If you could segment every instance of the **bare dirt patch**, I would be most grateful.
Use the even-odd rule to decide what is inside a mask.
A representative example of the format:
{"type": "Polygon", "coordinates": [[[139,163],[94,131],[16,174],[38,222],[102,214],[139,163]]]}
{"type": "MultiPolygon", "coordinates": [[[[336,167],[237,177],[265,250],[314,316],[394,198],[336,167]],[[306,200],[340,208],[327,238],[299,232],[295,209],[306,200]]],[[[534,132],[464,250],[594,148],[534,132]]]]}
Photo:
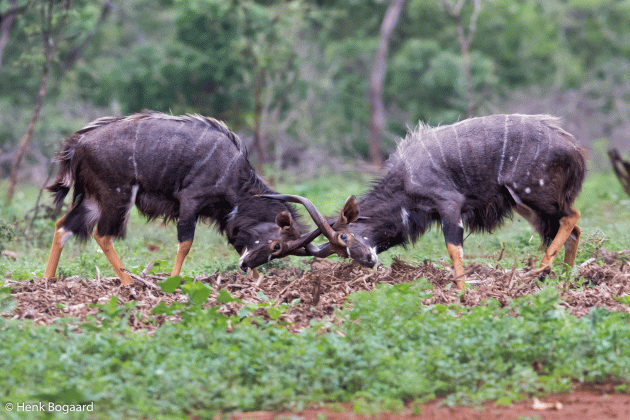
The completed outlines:
{"type": "MultiPolygon", "coordinates": [[[[461,292],[454,288],[452,271],[438,266],[430,262],[412,263],[397,260],[389,267],[381,266],[374,270],[365,268],[353,263],[335,263],[328,260],[315,260],[307,271],[296,267],[272,268],[256,279],[239,271],[219,273],[194,279],[211,285],[213,291],[206,305],[213,306],[220,305],[220,311],[228,315],[236,315],[243,305],[233,302],[221,305],[216,300],[220,289],[225,289],[234,297],[251,304],[266,302],[265,298],[277,304],[299,302],[292,305],[282,314],[282,320],[288,323],[290,331],[298,331],[309,326],[312,319],[333,320],[336,309],[343,307],[349,294],[362,290],[371,291],[379,283],[407,283],[424,276],[433,286],[433,297],[425,300],[424,304],[459,304],[466,307],[476,306],[489,298],[494,298],[506,306],[511,299],[534,293],[541,288],[540,282],[531,279],[527,269],[502,269],[477,263],[466,266],[466,277],[470,287],[461,292]]],[[[130,317],[131,328],[155,330],[167,319],[162,315],[152,315],[150,310],[163,301],[168,305],[175,301],[186,302],[187,298],[178,291],[167,295],[154,285],[167,275],[158,276],[146,276],[143,281],[136,280],[130,287],[122,287],[117,278],[84,279],[77,276],[61,279],[16,282],[12,294],[17,301],[17,306],[13,313],[4,315],[19,319],[31,319],[39,325],[51,324],[59,317],[75,317],[83,321],[87,315],[95,315],[99,310],[96,304],[106,304],[114,294],[120,304],[135,301],[135,310],[141,317],[130,317]]],[[[614,299],[619,296],[630,295],[630,264],[615,252],[604,257],[600,253],[587,264],[579,267],[577,276],[569,281],[558,284],[564,306],[577,316],[582,316],[596,306],[603,307],[613,311],[630,311],[629,307],[614,299]]]]}
{"type": "Polygon", "coordinates": [[[349,419],[362,420],[380,419],[385,420],[515,420],[522,419],[555,420],[583,420],[588,419],[601,420],[614,419],[625,420],[630,418],[630,396],[615,394],[613,382],[604,384],[589,384],[577,386],[572,393],[550,395],[544,398],[513,404],[509,406],[499,406],[493,403],[487,403],[477,407],[467,407],[463,406],[449,407],[443,405],[441,400],[436,400],[422,406],[406,407],[399,412],[374,415],[355,413],[350,405],[338,405],[308,409],[300,412],[261,412],[237,413],[231,416],[231,420],[284,420],[289,419],[322,420],[345,420],[349,419]]]}

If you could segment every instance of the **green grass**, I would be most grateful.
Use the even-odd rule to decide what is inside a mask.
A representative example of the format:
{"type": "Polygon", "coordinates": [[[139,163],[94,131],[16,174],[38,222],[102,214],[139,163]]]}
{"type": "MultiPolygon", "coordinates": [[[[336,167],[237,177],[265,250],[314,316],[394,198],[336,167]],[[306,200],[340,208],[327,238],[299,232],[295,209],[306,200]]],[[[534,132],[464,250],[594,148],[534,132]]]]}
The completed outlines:
{"type": "MultiPolygon", "coordinates": [[[[578,263],[588,259],[595,248],[602,246],[612,250],[627,249],[630,242],[630,200],[613,174],[589,173],[575,207],[581,211],[582,244],[578,253],[578,263]]],[[[540,239],[529,224],[517,215],[492,234],[473,234],[464,239],[465,262],[495,263],[503,243],[505,248],[500,266],[508,268],[515,264],[521,268],[530,256],[541,259],[540,239]]],[[[157,222],[148,223],[133,208],[126,239],[115,244],[118,254],[129,269],[142,268],[151,261],[162,262],[160,269],[169,272],[177,250],[176,228],[173,224],[165,226],[157,222]],[[149,250],[148,245],[155,245],[160,248],[156,253],[149,250]]],[[[276,190],[281,192],[306,196],[326,215],[333,215],[342,207],[347,197],[353,194],[359,196],[369,188],[370,177],[359,174],[342,174],[299,182],[281,175],[276,190]]],[[[5,276],[19,279],[43,275],[55,222],[42,220],[37,223],[27,240],[21,233],[12,241],[3,241],[0,234],[0,248],[17,251],[20,257],[17,261],[0,257],[0,271],[5,276]]],[[[237,269],[238,255],[214,227],[200,224],[197,229],[193,247],[184,265],[182,275],[210,274],[218,271],[237,269]]],[[[66,244],[60,260],[59,272],[67,276],[74,275],[93,277],[97,274],[97,267],[104,276],[115,275],[94,240],[81,245],[72,239],[66,244]]],[[[450,265],[441,230],[435,225],[412,246],[393,248],[379,255],[379,262],[390,265],[394,256],[409,261],[442,261],[450,265]]],[[[0,216],[5,222],[23,218],[25,211],[33,208],[38,190],[32,186],[20,187],[12,205],[1,209],[0,216]]],[[[297,208],[304,216],[303,221],[312,225],[308,216],[301,206],[297,208]]],[[[291,264],[299,264],[300,258],[292,257],[291,264]]],[[[0,185],[0,193],[4,196],[5,185],[0,185]]],[[[44,203],[50,203],[50,198],[46,194],[44,203]]],[[[555,263],[561,264],[562,256],[555,263]]],[[[315,241],[322,244],[323,238],[315,241]]],[[[28,223],[21,222],[22,228],[28,223]]]]}
{"type": "MultiPolygon", "coordinates": [[[[152,335],[131,332],[126,321],[130,304],[117,307],[115,301],[101,307],[101,322],[66,319],[45,328],[28,322],[0,318],[0,418],[48,418],[46,413],[7,412],[4,404],[51,401],[57,404],[94,403],[94,413],[58,414],[58,418],[205,418],[216,412],[286,408],[295,409],[314,403],[352,402],[357,412],[374,412],[399,408],[405,403],[419,403],[435,396],[446,397],[446,404],[482,402],[489,399],[505,404],[542,393],[568,390],[573,382],[615,379],[630,383],[630,315],[596,308],[579,320],[563,308],[553,283],[535,295],[517,299],[504,308],[494,299],[472,309],[441,305],[423,306],[420,301],[431,294],[428,283],[422,278],[411,284],[379,286],[375,291],[352,294],[352,309],[338,315],[347,321],[338,325],[318,324],[298,334],[289,333],[278,321],[222,316],[214,308],[184,307],[182,323],[166,323],[152,335]]],[[[599,245],[614,250],[627,249],[630,239],[630,202],[613,175],[590,173],[577,203],[583,235],[577,262],[585,261],[599,245]]],[[[37,188],[21,187],[12,206],[1,208],[0,247],[18,252],[18,260],[0,256],[0,268],[5,278],[22,279],[43,274],[53,229],[53,221],[39,221],[28,235],[19,234],[11,240],[12,221],[34,205],[37,188]]],[[[529,255],[540,257],[539,240],[527,223],[514,219],[492,235],[473,235],[465,240],[466,262],[496,263],[496,254],[505,242],[503,266],[524,265],[529,255]]],[[[163,261],[164,271],[170,271],[177,244],[174,227],[147,223],[134,212],[126,240],[115,244],[127,267],[142,267],[152,260],[163,261]],[[158,245],[159,252],[148,251],[148,244],[158,245]]],[[[350,194],[361,194],[369,185],[367,177],[343,175],[296,183],[279,183],[277,191],[307,195],[325,214],[333,214],[350,194]]],[[[237,256],[223,236],[201,225],[183,274],[211,273],[217,270],[236,270],[237,256]]],[[[104,275],[114,275],[93,241],[81,245],[70,240],[61,256],[60,271],[66,275],[95,276],[97,266],[104,275]]],[[[430,230],[414,247],[396,248],[379,256],[386,265],[397,255],[409,261],[448,260],[440,229],[430,230]]],[[[6,287],[0,290],[0,311],[9,310],[12,304],[6,287]]]]}

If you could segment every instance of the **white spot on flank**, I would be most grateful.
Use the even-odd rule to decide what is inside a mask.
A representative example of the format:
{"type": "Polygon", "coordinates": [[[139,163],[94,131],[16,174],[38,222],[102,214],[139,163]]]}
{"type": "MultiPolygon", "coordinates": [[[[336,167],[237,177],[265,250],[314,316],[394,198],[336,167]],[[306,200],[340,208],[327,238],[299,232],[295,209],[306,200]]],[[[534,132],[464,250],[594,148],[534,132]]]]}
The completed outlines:
{"type": "Polygon", "coordinates": [[[544,181],[543,179],[539,179],[539,182],[540,186],[544,186],[544,181]]]}
{"type": "Polygon", "coordinates": [[[529,194],[531,191],[531,190],[529,187],[525,189],[525,192],[529,194]]]}
{"type": "Polygon", "coordinates": [[[368,237],[363,237],[363,239],[367,241],[368,239],[369,241],[368,237]]]}
{"type": "Polygon", "coordinates": [[[119,194],[121,191],[120,187],[117,187],[116,190],[119,194]]]}
{"type": "Polygon", "coordinates": [[[510,162],[512,162],[514,158],[512,157],[514,156],[510,156],[509,159],[510,162]]]}
{"type": "Polygon", "coordinates": [[[259,244],[260,242],[261,241],[257,240],[256,239],[255,244],[259,244]]]}

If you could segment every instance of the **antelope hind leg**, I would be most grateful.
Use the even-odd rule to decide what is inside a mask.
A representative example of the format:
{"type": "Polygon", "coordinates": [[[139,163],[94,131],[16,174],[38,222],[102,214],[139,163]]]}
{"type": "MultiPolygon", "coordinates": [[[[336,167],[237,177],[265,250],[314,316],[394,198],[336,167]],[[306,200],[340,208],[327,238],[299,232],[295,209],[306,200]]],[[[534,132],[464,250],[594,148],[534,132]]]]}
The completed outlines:
{"type": "Polygon", "coordinates": [[[67,231],[63,229],[63,224],[65,220],[65,216],[57,220],[55,227],[55,231],[47,264],[43,279],[50,279],[55,277],[61,253],[66,240],[72,235],[72,231],[67,231]]]}
{"type": "Polygon", "coordinates": [[[581,229],[576,224],[564,245],[565,247],[565,254],[564,261],[566,265],[572,266],[574,265],[581,234],[581,229]]]}
{"type": "Polygon", "coordinates": [[[551,268],[552,263],[555,258],[562,247],[569,241],[565,257],[565,262],[571,265],[573,264],[577,250],[577,246],[579,242],[579,237],[581,232],[580,228],[575,225],[579,219],[581,213],[577,210],[573,209],[573,213],[560,219],[560,227],[556,236],[546,250],[541,262],[539,269],[535,270],[535,274],[539,274],[551,268]],[[576,239],[570,238],[573,232],[576,239]]]}
{"type": "Polygon", "coordinates": [[[127,285],[132,282],[132,278],[126,273],[123,270],[124,267],[120,259],[117,255],[114,249],[111,236],[99,236],[95,230],[93,237],[99,245],[110,263],[114,271],[121,281],[122,285],[127,285]]]}

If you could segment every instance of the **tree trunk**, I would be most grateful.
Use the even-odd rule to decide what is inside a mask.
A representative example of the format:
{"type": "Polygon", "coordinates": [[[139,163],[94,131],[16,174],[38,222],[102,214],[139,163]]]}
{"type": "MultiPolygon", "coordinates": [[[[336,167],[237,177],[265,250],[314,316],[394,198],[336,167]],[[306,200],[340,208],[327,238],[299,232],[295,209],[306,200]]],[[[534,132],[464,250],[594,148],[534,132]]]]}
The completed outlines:
{"type": "Polygon", "coordinates": [[[15,0],[10,0],[11,8],[5,12],[0,15],[0,69],[2,66],[3,52],[8,42],[9,38],[10,30],[12,26],[15,19],[15,15],[25,12],[27,9],[27,5],[21,6],[16,6],[15,0]]]}
{"type": "Polygon", "coordinates": [[[46,92],[51,59],[52,59],[52,41],[51,37],[52,15],[52,8],[54,0],[49,0],[47,5],[48,7],[47,13],[42,4],[42,13],[43,37],[45,60],[42,71],[42,77],[39,90],[35,109],[26,133],[20,142],[16,159],[12,167],[6,201],[8,206],[11,202],[13,197],[19,169],[22,160],[31,137],[41,109],[46,92]]]}
{"type": "Polygon", "coordinates": [[[381,138],[385,125],[386,117],[382,94],[387,62],[389,39],[397,23],[404,4],[406,0],[391,0],[382,23],[378,47],[370,79],[370,109],[371,117],[370,128],[369,151],[370,161],[374,164],[379,166],[383,163],[381,151],[381,138]]]}
{"type": "Polygon", "coordinates": [[[453,5],[447,0],[442,0],[442,4],[456,25],[458,34],[458,41],[462,55],[463,69],[465,81],[466,108],[467,118],[471,118],[475,112],[473,87],[471,71],[470,52],[470,47],[476,31],[476,24],[481,8],[481,0],[472,0],[473,6],[473,10],[466,33],[462,19],[462,8],[467,0],[458,0],[457,4],[453,5]]]}
{"type": "Polygon", "coordinates": [[[263,109],[262,94],[265,76],[265,71],[261,69],[256,82],[254,96],[255,96],[254,125],[253,141],[257,156],[256,167],[257,174],[263,175],[263,166],[267,161],[267,144],[261,121],[263,109]]]}
{"type": "MultiPolygon", "coordinates": [[[[463,30],[460,31],[459,41],[461,49],[463,65],[463,69],[465,78],[466,88],[466,100],[467,118],[471,118],[473,115],[473,90],[471,72],[471,67],[469,49],[470,42],[463,34],[463,30]]],[[[457,28],[460,30],[461,26],[457,28]]]]}

